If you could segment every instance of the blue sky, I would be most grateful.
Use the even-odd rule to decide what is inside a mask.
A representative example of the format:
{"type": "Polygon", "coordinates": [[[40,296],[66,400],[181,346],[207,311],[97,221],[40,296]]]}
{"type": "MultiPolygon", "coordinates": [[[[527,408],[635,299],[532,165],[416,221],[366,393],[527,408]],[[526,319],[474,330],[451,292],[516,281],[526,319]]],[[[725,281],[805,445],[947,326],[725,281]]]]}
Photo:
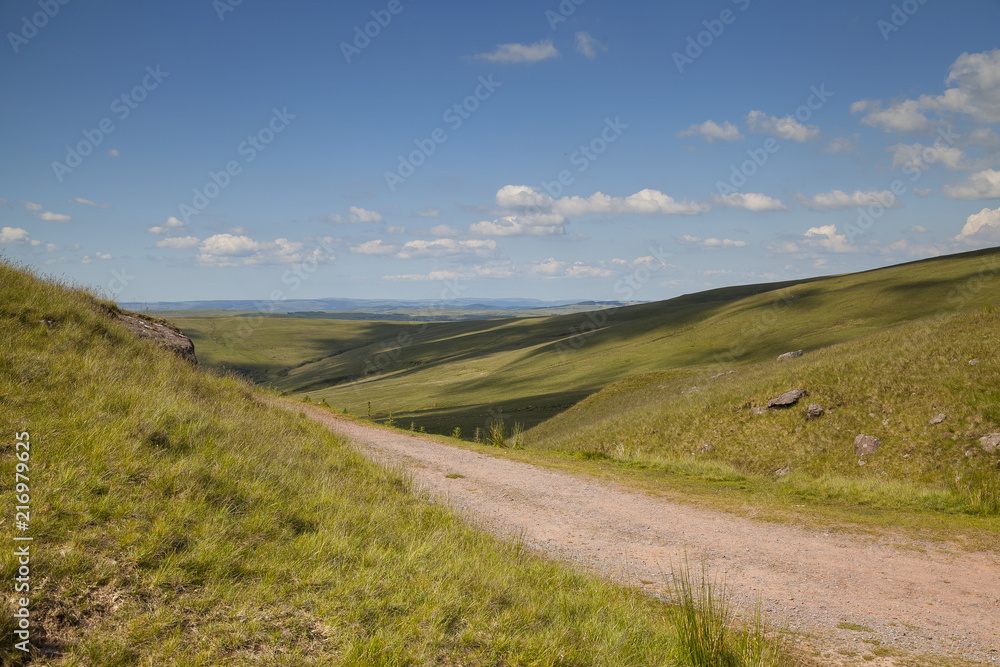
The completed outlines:
{"type": "Polygon", "coordinates": [[[276,3],[197,0],[162,3],[11,0],[0,4],[0,91],[0,246],[4,256],[100,289],[121,301],[231,299],[512,297],[653,300],[719,286],[846,272],[1000,244],[1000,5],[986,0],[816,3],[759,1],[663,2],[591,0],[440,2],[406,0],[276,3]]]}

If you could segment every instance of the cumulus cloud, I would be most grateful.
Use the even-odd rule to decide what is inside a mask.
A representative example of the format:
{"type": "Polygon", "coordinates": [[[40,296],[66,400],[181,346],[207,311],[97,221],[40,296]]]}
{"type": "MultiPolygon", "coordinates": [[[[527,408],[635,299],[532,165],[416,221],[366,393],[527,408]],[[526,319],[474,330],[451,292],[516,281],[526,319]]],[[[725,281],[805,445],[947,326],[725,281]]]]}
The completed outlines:
{"type": "Polygon", "coordinates": [[[564,234],[565,230],[561,216],[551,224],[541,222],[536,218],[514,215],[488,221],[482,221],[472,224],[469,229],[471,233],[482,236],[536,236],[559,235],[564,234]]]}
{"type": "Polygon", "coordinates": [[[204,240],[198,246],[200,251],[197,257],[199,263],[206,266],[229,267],[267,265],[291,265],[314,261],[319,262],[334,258],[329,256],[324,248],[316,247],[307,250],[302,242],[295,242],[282,238],[269,242],[260,242],[244,235],[227,234],[216,234],[204,240]]]}
{"type": "Polygon", "coordinates": [[[1000,198],[1000,170],[988,169],[971,175],[962,183],[955,185],[945,185],[943,189],[947,197],[955,199],[993,199],[1000,198]]]}
{"type": "Polygon", "coordinates": [[[172,216],[167,218],[164,224],[160,225],[155,225],[148,228],[147,232],[151,234],[160,235],[180,234],[186,227],[186,223],[172,216]]]}
{"type": "Polygon", "coordinates": [[[891,192],[887,190],[879,191],[874,190],[866,191],[859,190],[849,194],[841,190],[832,190],[834,191],[809,196],[801,194],[796,195],[796,200],[806,208],[813,211],[830,211],[860,206],[880,206],[884,208],[902,207],[902,202],[891,192]]]}
{"type": "Polygon", "coordinates": [[[607,277],[614,275],[612,271],[604,267],[582,262],[568,262],[549,258],[543,261],[530,263],[526,268],[528,275],[546,278],[584,278],[607,277]]]}
{"type": "Polygon", "coordinates": [[[350,248],[350,252],[357,254],[380,256],[395,254],[399,249],[397,246],[385,243],[380,239],[365,242],[350,248]]]}
{"type": "Polygon", "coordinates": [[[721,125],[711,120],[707,120],[700,124],[695,124],[678,133],[678,137],[684,137],[698,135],[702,136],[705,140],[711,143],[718,141],[735,141],[744,139],[744,135],[742,135],[736,125],[726,121],[721,125]]]}
{"type": "Polygon", "coordinates": [[[605,51],[607,47],[593,37],[587,32],[576,32],[575,37],[576,51],[590,59],[595,59],[599,51],[605,51]]]}
{"type": "Polygon", "coordinates": [[[747,247],[748,243],[744,241],[725,239],[712,238],[704,239],[689,235],[684,235],[677,238],[677,242],[683,245],[694,245],[704,249],[729,248],[736,248],[747,247]]]}
{"type": "Polygon", "coordinates": [[[405,233],[407,229],[403,226],[388,226],[386,229],[386,233],[396,235],[400,235],[405,233]]]}
{"type": "Polygon", "coordinates": [[[461,233],[457,229],[445,224],[433,226],[428,232],[431,236],[440,237],[454,237],[461,233]]]}
{"type": "Polygon", "coordinates": [[[969,216],[960,233],[954,239],[971,243],[978,241],[995,242],[1000,241],[1000,208],[996,209],[984,208],[978,213],[969,216]]]}
{"type": "Polygon", "coordinates": [[[111,208],[109,204],[96,202],[94,201],[79,197],[73,197],[68,201],[99,208],[111,208]]]}
{"type": "Polygon", "coordinates": [[[69,215],[59,214],[47,211],[42,213],[37,216],[40,219],[45,221],[60,222],[69,222],[73,219],[69,215]]]}
{"type": "Polygon", "coordinates": [[[923,95],[916,99],[903,100],[883,109],[879,101],[864,100],[851,104],[852,113],[867,112],[861,123],[888,131],[897,132],[924,132],[931,129],[932,124],[925,112],[939,112],[964,114],[981,123],[1000,123],[1000,48],[978,53],[962,53],[950,66],[946,83],[949,87],[939,95],[923,95]]]}
{"type": "Polygon", "coordinates": [[[545,40],[529,45],[518,43],[501,44],[492,52],[478,54],[473,57],[496,63],[506,64],[523,63],[532,63],[555,57],[559,55],[551,40],[545,40]]]}
{"type": "Polygon", "coordinates": [[[768,115],[761,111],[755,110],[749,113],[746,118],[747,126],[752,132],[773,136],[778,138],[791,140],[802,143],[815,140],[819,135],[819,128],[814,125],[806,125],[800,122],[793,116],[778,117],[768,115]]]}
{"type": "Polygon", "coordinates": [[[26,242],[30,236],[28,232],[24,229],[4,226],[0,231],[0,243],[9,244],[20,244],[26,242]]]}
{"type": "Polygon", "coordinates": [[[430,217],[435,218],[440,216],[442,212],[442,209],[429,206],[421,210],[415,211],[414,214],[419,217],[430,217]]]}
{"type": "Polygon", "coordinates": [[[734,193],[727,195],[716,194],[713,195],[713,199],[717,204],[729,207],[742,209],[755,212],[777,210],[787,210],[787,207],[778,199],[759,193],[734,193]]]}
{"type": "Polygon", "coordinates": [[[709,209],[708,205],[687,201],[678,202],[671,197],[657,190],[645,189],[626,197],[614,197],[598,192],[586,198],[578,197],[564,197],[553,202],[552,209],[557,214],[567,216],[578,216],[592,213],[615,214],[634,213],[650,215],[656,214],[669,215],[696,215],[709,209]]]}
{"type": "Polygon", "coordinates": [[[104,260],[108,260],[112,259],[112,255],[109,253],[94,252],[97,259],[104,260]]]}
{"type": "Polygon", "coordinates": [[[823,226],[810,228],[805,235],[806,239],[817,242],[820,246],[831,252],[843,253],[844,252],[854,252],[858,250],[849,243],[846,235],[837,233],[837,226],[832,224],[823,226]]]}
{"type": "Polygon", "coordinates": [[[188,249],[196,247],[200,244],[200,240],[193,236],[184,236],[182,237],[170,237],[157,241],[156,246],[160,248],[181,249],[188,249]]]}
{"type": "Polygon", "coordinates": [[[44,208],[42,204],[34,202],[27,201],[23,201],[22,204],[26,210],[34,212],[40,211],[44,208]]]}
{"type": "Polygon", "coordinates": [[[355,206],[351,206],[347,217],[346,218],[338,214],[332,214],[326,218],[321,219],[335,223],[380,223],[384,222],[383,216],[379,213],[355,206]]]}
{"type": "Polygon", "coordinates": [[[946,146],[942,141],[930,146],[926,146],[920,143],[908,144],[898,143],[886,149],[893,154],[893,167],[903,167],[924,172],[928,166],[939,163],[950,169],[957,170],[970,168],[965,161],[965,155],[962,149],[952,146],[946,146]]]}
{"type": "Polygon", "coordinates": [[[436,258],[447,257],[489,257],[497,254],[498,246],[494,240],[471,240],[438,239],[434,240],[415,240],[406,242],[396,257],[402,259],[423,258],[432,257],[436,258]]]}

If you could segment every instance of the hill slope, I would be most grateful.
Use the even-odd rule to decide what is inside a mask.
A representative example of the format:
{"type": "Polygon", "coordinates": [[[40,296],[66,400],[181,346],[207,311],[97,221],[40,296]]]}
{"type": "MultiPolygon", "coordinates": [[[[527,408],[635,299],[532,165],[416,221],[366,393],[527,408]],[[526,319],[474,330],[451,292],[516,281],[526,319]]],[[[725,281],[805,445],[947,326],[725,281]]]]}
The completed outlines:
{"type": "Polygon", "coordinates": [[[0,573],[10,583],[28,567],[30,624],[31,656],[12,646],[17,600],[10,592],[2,599],[0,662],[6,665],[38,660],[50,665],[437,664],[659,664],[677,651],[674,619],[663,604],[538,559],[465,526],[449,512],[413,494],[404,478],[369,463],[322,427],[261,402],[246,382],[198,373],[191,364],[136,337],[110,316],[115,306],[0,262],[0,393],[2,397],[0,474],[6,489],[20,472],[31,525],[8,533],[32,537],[28,566],[9,547],[0,552],[0,573]],[[31,448],[15,447],[17,433],[31,448]]]}

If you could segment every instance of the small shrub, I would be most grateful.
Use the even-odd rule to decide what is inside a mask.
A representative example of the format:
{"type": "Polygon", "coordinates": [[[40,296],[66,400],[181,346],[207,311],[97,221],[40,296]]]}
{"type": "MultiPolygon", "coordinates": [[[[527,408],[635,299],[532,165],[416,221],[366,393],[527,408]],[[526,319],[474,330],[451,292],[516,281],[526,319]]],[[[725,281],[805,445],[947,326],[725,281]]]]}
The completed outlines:
{"type": "Polygon", "coordinates": [[[459,427],[455,427],[452,433],[452,437],[456,439],[460,439],[461,437],[461,428],[459,427]]]}

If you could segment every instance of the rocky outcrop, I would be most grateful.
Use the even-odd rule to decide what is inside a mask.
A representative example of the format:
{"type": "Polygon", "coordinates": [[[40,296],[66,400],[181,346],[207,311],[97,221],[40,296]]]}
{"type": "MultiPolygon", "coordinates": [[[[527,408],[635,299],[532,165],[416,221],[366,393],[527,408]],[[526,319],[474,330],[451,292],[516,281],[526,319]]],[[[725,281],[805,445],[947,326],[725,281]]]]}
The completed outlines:
{"type": "Polygon", "coordinates": [[[190,338],[184,335],[177,327],[163,319],[155,319],[135,313],[120,311],[113,315],[132,331],[141,337],[150,339],[162,347],[197,365],[194,345],[190,338]]]}
{"type": "Polygon", "coordinates": [[[992,433],[994,434],[987,435],[980,438],[980,445],[984,452],[988,453],[988,454],[996,452],[1000,447],[1000,433],[992,433]]]}
{"type": "Polygon", "coordinates": [[[862,456],[876,452],[882,446],[882,440],[876,437],[860,434],[855,439],[854,443],[855,451],[857,456],[862,456]]]}
{"type": "Polygon", "coordinates": [[[815,404],[810,404],[806,411],[806,417],[811,421],[819,418],[825,415],[825,410],[821,405],[815,404]]]}
{"type": "Polygon", "coordinates": [[[780,408],[789,407],[797,403],[800,398],[806,395],[805,389],[797,388],[786,392],[777,397],[770,399],[767,404],[768,408],[780,408]]]}
{"type": "Polygon", "coordinates": [[[804,353],[802,349],[796,351],[785,353],[777,357],[777,361],[785,361],[801,357],[804,353]]]}

